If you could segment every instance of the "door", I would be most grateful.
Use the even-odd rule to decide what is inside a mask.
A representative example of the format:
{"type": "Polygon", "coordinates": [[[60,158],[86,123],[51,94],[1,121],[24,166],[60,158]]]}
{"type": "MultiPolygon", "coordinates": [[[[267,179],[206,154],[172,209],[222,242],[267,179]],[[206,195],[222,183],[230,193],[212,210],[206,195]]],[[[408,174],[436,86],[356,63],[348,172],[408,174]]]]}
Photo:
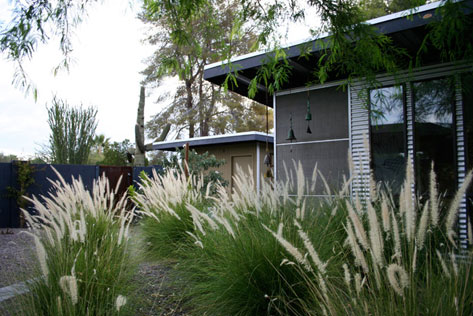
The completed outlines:
{"type": "Polygon", "coordinates": [[[100,166],[100,176],[105,175],[109,181],[110,187],[113,191],[117,186],[118,182],[121,176],[121,180],[117,190],[116,201],[122,198],[124,194],[126,194],[129,186],[132,185],[133,177],[133,171],[132,167],[124,166],[100,166]]]}
{"type": "Polygon", "coordinates": [[[232,178],[231,183],[232,193],[235,188],[236,190],[236,185],[233,177],[237,175],[237,170],[242,169],[244,175],[250,176],[249,167],[252,171],[253,169],[253,159],[252,155],[245,155],[243,156],[232,156],[232,168],[231,172],[232,178]]]}

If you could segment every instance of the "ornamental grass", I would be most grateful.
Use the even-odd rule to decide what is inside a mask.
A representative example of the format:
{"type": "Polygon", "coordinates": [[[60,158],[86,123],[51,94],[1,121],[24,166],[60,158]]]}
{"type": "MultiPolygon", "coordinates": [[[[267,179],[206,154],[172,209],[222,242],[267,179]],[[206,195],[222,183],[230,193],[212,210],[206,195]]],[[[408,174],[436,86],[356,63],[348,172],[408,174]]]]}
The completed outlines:
{"type": "Polygon", "coordinates": [[[34,239],[40,269],[38,277],[28,284],[29,293],[24,299],[22,314],[28,315],[116,315],[129,313],[126,302],[131,289],[131,279],[134,266],[128,250],[129,228],[134,212],[125,210],[126,196],[117,201],[115,192],[110,188],[107,179],[101,178],[95,182],[89,192],[80,179],[72,179],[72,183],[68,183],[56,172],[59,180],[53,183],[54,191],[47,196],[43,196],[41,201],[36,197],[30,199],[34,209],[34,216],[23,210],[34,239]]]}
{"type": "Polygon", "coordinates": [[[459,248],[456,226],[460,201],[473,176],[471,171],[450,203],[442,199],[432,171],[429,197],[421,200],[413,193],[413,170],[406,167],[405,183],[396,199],[389,190],[382,190],[374,183],[370,183],[370,195],[349,195],[350,180],[345,181],[341,192],[335,193],[316,169],[310,179],[304,177],[301,166],[295,164],[295,177],[288,176],[284,183],[269,184],[262,181],[261,192],[256,192],[252,177],[240,172],[234,179],[235,189],[231,195],[222,187],[218,187],[216,196],[200,195],[199,180],[192,178],[187,179],[177,171],[148,181],[137,201],[147,216],[144,226],[154,222],[156,231],[161,228],[164,232],[157,244],[173,250],[165,252],[177,262],[175,267],[187,296],[187,302],[196,315],[392,315],[443,314],[472,315],[473,276],[471,269],[472,252],[459,248]],[[317,180],[324,183],[327,198],[314,199],[306,195],[317,180]],[[168,232],[168,217],[173,220],[173,235],[168,232]]]}

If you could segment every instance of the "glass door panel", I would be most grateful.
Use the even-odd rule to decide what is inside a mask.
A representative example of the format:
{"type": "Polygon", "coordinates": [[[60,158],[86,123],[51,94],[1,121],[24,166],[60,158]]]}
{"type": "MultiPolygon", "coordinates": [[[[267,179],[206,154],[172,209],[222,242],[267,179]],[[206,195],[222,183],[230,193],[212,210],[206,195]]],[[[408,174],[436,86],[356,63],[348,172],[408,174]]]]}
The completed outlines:
{"type": "Polygon", "coordinates": [[[451,78],[444,78],[413,83],[414,95],[414,105],[415,127],[414,133],[416,186],[417,191],[419,195],[427,195],[429,190],[429,178],[432,160],[434,163],[434,169],[437,175],[437,179],[439,186],[439,192],[446,194],[448,199],[455,192],[457,184],[456,177],[457,171],[455,157],[455,135],[454,112],[454,86],[451,78]]]}

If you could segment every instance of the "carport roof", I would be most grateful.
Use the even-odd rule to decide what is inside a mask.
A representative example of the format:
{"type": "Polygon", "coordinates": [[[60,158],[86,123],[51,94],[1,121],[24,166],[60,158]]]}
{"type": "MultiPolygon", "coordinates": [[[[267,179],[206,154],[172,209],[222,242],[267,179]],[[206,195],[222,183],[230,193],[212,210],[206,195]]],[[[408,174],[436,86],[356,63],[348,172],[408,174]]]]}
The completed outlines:
{"type": "MultiPolygon", "coordinates": [[[[375,26],[382,33],[388,35],[392,38],[394,44],[398,46],[407,49],[411,53],[416,53],[418,48],[426,33],[426,25],[434,19],[438,19],[435,10],[444,3],[440,1],[366,21],[366,23],[375,26]],[[410,16],[409,20],[406,16],[410,16]]],[[[291,76],[283,88],[286,89],[291,89],[304,86],[307,77],[318,58],[317,53],[321,51],[321,47],[318,40],[328,37],[328,34],[323,34],[318,37],[299,42],[285,47],[288,60],[292,68],[291,76]],[[306,53],[309,46],[312,56],[308,59],[300,58],[301,45],[303,46],[306,53]]],[[[243,96],[247,96],[248,88],[251,79],[255,77],[257,70],[264,62],[266,58],[272,52],[256,52],[232,58],[231,62],[234,69],[238,69],[237,79],[238,83],[238,87],[229,87],[229,89],[243,96]]],[[[227,75],[230,71],[226,61],[210,64],[205,66],[204,71],[204,78],[209,81],[219,85],[223,84],[227,75]]],[[[273,105],[273,99],[266,97],[266,88],[260,84],[254,100],[272,107],[273,105]]],[[[473,10],[473,0],[466,0],[462,2],[466,5],[465,14],[471,14],[473,10]]],[[[332,80],[338,80],[346,78],[342,75],[332,80]]]]}
{"type": "Polygon", "coordinates": [[[219,145],[223,144],[236,143],[256,141],[273,143],[273,135],[260,132],[243,132],[233,134],[199,137],[169,141],[157,142],[152,145],[152,150],[174,151],[178,148],[182,147],[188,142],[190,147],[206,146],[211,145],[219,145]]]}

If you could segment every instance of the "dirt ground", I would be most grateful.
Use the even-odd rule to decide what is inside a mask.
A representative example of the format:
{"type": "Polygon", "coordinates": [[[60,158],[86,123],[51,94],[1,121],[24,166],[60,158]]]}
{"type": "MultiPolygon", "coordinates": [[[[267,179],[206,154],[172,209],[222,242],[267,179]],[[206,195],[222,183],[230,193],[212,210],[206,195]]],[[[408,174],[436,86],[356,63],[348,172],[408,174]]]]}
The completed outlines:
{"type": "MultiPolygon", "coordinates": [[[[135,280],[137,287],[137,291],[134,295],[135,299],[131,300],[135,311],[132,315],[143,316],[168,316],[172,315],[177,316],[185,316],[189,315],[182,307],[183,297],[179,290],[173,285],[171,269],[168,264],[156,262],[143,262],[139,265],[135,280]]],[[[4,229],[0,229],[0,288],[2,288],[31,278],[37,261],[34,251],[34,244],[31,236],[21,232],[25,229],[4,229]]],[[[13,298],[0,303],[0,316],[19,315],[18,310],[18,299],[13,298]]]]}

